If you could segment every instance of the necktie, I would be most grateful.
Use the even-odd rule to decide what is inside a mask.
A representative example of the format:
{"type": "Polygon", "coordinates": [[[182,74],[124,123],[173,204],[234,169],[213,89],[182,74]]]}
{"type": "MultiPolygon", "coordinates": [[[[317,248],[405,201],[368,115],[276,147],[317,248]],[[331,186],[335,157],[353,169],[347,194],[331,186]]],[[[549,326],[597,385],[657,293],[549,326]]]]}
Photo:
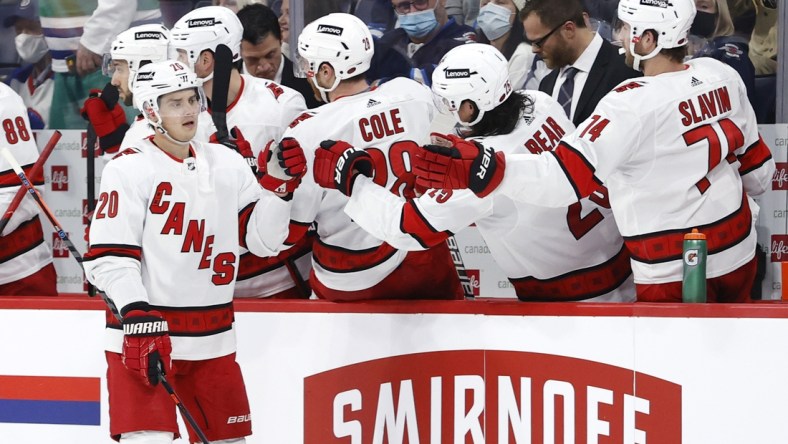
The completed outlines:
{"type": "Polygon", "coordinates": [[[571,109],[574,86],[574,78],[578,71],[578,69],[573,67],[568,67],[565,71],[565,79],[559,90],[558,99],[559,104],[562,106],[567,116],[571,119],[571,109]]]}
{"type": "Polygon", "coordinates": [[[542,60],[541,54],[535,54],[531,66],[528,72],[525,80],[521,89],[531,89],[538,90],[538,81],[534,88],[528,88],[528,83],[533,79],[535,79],[535,70],[536,72],[538,62],[542,60]]]}

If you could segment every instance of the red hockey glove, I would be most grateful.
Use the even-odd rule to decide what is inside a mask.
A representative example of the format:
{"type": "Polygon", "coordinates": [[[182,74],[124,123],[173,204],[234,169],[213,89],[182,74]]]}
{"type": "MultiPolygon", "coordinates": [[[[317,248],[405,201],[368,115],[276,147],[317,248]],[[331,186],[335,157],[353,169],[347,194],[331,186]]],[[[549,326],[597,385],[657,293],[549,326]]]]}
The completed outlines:
{"type": "Polygon", "coordinates": [[[467,140],[451,135],[444,137],[452,142],[452,146],[426,145],[418,152],[413,167],[413,171],[417,177],[415,185],[427,188],[448,189],[461,189],[468,188],[480,197],[485,197],[498,187],[504,176],[505,164],[505,158],[502,152],[496,152],[491,148],[483,146],[477,142],[467,140]]]}
{"type": "Polygon", "coordinates": [[[275,144],[273,140],[268,143],[257,159],[258,167],[261,173],[258,181],[266,190],[281,194],[293,193],[300,183],[307,170],[306,159],[302,148],[295,138],[284,138],[279,144],[275,144]]]}
{"type": "Polygon", "coordinates": [[[117,152],[125,134],[129,128],[124,110],[118,102],[118,89],[110,83],[108,83],[102,91],[95,89],[91,91],[80,111],[83,118],[89,121],[93,126],[96,134],[99,138],[99,147],[106,153],[113,153],[117,152]]]}
{"type": "Polygon", "coordinates": [[[158,366],[161,361],[163,372],[168,372],[171,366],[171,354],[172,348],[166,322],[159,311],[131,310],[123,318],[124,339],[122,353],[122,361],[129,370],[139,373],[147,386],[155,386],[158,382],[158,366]]]}
{"type": "Polygon", "coordinates": [[[355,148],[343,141],[326,140],[320,143],[320,148],[316,150],[313,173],[315,182],[325,188],[338,190],[347,196],[350,196],[355,178],[359,173],[370,177],[374,177],[375,169],[371,156],[365,150],[355,148]]]}
{"type": "Polygon", "coordinates": [[[228,139],[224,141],[219,141],[216,133],[212,134],[209,139],[209,143],[215,143],[223,145],[237,152],[242,156],[249,166],[254,174],[257,175],[258,173],[257,163],[249,142],[246,140],[238,127],[233,127],[230,131],[230,135],[233,139],[228,139]]]}

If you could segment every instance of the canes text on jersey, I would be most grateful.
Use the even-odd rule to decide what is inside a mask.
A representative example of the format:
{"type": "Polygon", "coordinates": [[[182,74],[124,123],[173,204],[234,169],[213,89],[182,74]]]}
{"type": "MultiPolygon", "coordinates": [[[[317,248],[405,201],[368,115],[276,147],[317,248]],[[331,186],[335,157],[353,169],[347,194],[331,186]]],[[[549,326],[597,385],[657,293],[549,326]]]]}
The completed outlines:
{"type": "Polygon", "coordinates": [[[191,219],[185,222],[186,202],[171,202],[164,197],[171,195],[173,190],[172,184],[168,182],[162,182],[157,185],[154,197],[149,207],[150,213],[159,215],[167,213],[167,217],[160,234],[167,236],[172,235],[183,236],[182,253],[197,252],[203,252],[197,269],[212,269],[214,273],[211,279],[215,285],[227,285],[233,280],[235,272],[236,256],[233,252],[223,252],[213,255],[212,247],[214,242],[214,235],[205,236],[205,219],[196,220],[191,219]],[[184,235],[184,224],[186,228],[184,235]]]}
{"type": "Polygon", "coordinates": [[[690,126],[715,117],[721,114],[731,111],[732,107],[729,93],[727,87],[722,87],[699,95],[695,98],[679,102],[678,109],[682,116],[681,123],[685,126],[690,126]]]}
{"type": "Polygon", "coordinates": [[[386,112],[381,112],[368,117],[361,118],[358,123],[362,139],[366,142],[370,142],[376,139],[380,139],[402,133],[405,131],[402,125],[401,119],[399,115],[400,111],[397,107],[386,112]]]}

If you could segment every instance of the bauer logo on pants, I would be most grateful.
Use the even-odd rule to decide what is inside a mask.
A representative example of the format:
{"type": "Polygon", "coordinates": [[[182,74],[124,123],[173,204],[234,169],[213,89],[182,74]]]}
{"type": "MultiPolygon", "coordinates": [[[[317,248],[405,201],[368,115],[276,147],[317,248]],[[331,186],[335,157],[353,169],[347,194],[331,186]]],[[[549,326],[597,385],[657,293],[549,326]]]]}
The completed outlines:
{"type": "Polygon", "coordinates": [[[374,360],[338,368],[304,378],[304,402],[305,444],[316,444],[385,442],[384,435],[392,443],[410,442],[433,443],[493,443],[592,442],[668,444],[680,443],[682,438],[682,387],[672,382],[624,368],[582,359],[538,353],[490,350],[458,350],[410,354],[374,360]],[[500,431],[508,433],[510,439],[499,435],[500,431]]]}

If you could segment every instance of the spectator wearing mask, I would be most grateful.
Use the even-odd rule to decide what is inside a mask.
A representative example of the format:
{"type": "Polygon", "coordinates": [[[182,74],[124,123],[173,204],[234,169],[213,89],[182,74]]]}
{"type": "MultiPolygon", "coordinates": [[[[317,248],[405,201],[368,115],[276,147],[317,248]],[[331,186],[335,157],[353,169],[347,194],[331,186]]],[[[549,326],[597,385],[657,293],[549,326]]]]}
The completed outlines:
{"type": "Polygon", "coordinates": [[[480,10],[477,20],[479,39],[479,43],[488,43],[500,51],[509,62],[508,65],[511,84],[514,89],[528,89],[537,90],[540,82],[550,71],[546,66],[542,58],[535,55],[530,45],[524,44],[524,31],[522,23],[519,19],[519,14],[525,4],[525,0],[480,0],[480,10]]]}
{"type": "Polygon", "coordinates": [[[294,76],[293,64],[282,51],[282,35],[278,19],[272,10],[263,4],[250,4],[238,11],[237,15],[243,27],[241,46],[241,56],[244,62],[242,72],[257,77],[267,79],[296,90],[303,96],[309,109],[320,105],[306,79],[294,76]]]}
{"type": "Polygon", "coordinates": [[[476,33],[471,27],[459,24],[447,15],[445,8],[446,0],[392,0],[392,6],[398,15],[400,27],[384,34],[382,38],[374,40],[375,52],[370,69],[367,73],[367,79],[371,81],[396,77],[407,77],[429,86],[433,70],[443,56],[451,49],[459,45],[476,40],[476,33]]]}
{"type": "Polygon", "coordinates": [[[697,12],[689,33],[707,40],[706,44],[695,53],[693,58],[702,57],[710,57],[718,60],[734,68],[739,74],[745,85],[749,102],[755,107],[755,69],[749,57],[749,38],[738,34],[734,32],[734,27],[726,0],[695,0],[697,12]]]}
{"type": "Polygon", "coordinates": [[[21,97],[26,107],[32,129],[46,129],[52,100],[54,84],[50,53],[44,37],[38,15],[38,4],[37,0],[19,2],[14,14],[6,18],[3,24],[7,27],[14,27],[16,32],[15,45],[17,51],[24,64],[19,68],[13,71],[7,80],[8,85],[21,97]]]}

